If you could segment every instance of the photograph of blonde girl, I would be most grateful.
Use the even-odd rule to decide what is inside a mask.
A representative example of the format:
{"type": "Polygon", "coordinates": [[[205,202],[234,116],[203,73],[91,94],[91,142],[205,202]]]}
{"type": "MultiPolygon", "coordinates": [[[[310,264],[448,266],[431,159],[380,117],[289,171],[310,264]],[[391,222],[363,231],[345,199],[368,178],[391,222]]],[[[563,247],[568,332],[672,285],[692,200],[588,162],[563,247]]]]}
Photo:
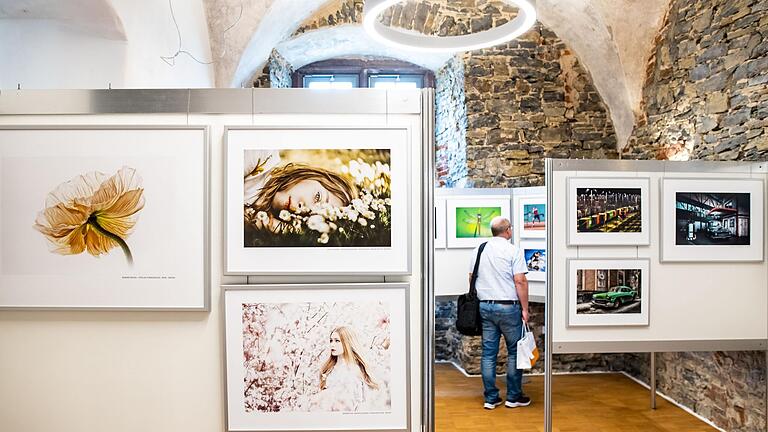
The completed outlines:
{"type": "Polygon", "coordinates": [[[371,412],[382,413],[391,411],[390,303],[386,302],[360,302],[243,303],[243,359],[246,373],[244,380],[244,399],[246,412],[351,412],[360,413],[371,412]]]}
{"type": "Polygon", "coordinates": [[[371,400],[372,391],[378,390],[379,386],[374,380],[370,373],[370,368],[363,356],[354,331],[349,327],[341,326],[333,329],[329,337],[329,355],[320,371],[320,392],[316,400],[321,409],[328,411],[357,411],[369,407],[365,404],[371,400]]]}
{"type": "Polygon", "coordinates": [[[245,150],[243,167],[244,203],[244,247],[365,246],[391,246],[391,228],[390,151],[385,149],[286,149],[282,150],[245,150]]]}

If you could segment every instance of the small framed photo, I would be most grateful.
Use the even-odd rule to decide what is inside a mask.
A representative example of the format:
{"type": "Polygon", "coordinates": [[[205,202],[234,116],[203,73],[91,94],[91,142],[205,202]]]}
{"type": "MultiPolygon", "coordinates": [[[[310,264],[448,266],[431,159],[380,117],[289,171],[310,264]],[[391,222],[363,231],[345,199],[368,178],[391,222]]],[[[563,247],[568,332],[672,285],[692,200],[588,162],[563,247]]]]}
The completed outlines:
{"type": "Polygon", "coordinates": [[[435,222],[435,227],[434,248],[441,249],[446,247],[446,199],[435,199],[435,210],[434,214],[435,222]]]}
{"type": "Polygon", "coordinates": [[[495,217],[500,216],[510,219],[510,199],[491,197],[487,198],[471,198],[447,199],[447,248],[473,248],[493,237],[491,232],[490,223],[495,217]]]}
{"type": "Polygon", "coordinates": [[[524,259],[528,268],[527,279],[533,281],[546,281],[546,275],[547,258],[546,243],[543,241],[521,241],[519,245],[523,253],[524,259]]]}
{"type": "Polygon", "coordinates": [[[676,261],[709,262],[720,261],[764,261],[764,182],[759,179],[687,179],[667,178],[662,180],[662,199],[661,260],[667,262],[676,261]]]}
{"type": "Polygon", "coordinates": [[[645,326],[649,324],[649,277],[650,259],[568,259],[568,283],[567,287],[568,305],[567,313],[569,326],[645,326]]]}
{"type": "Polygon", "coordinates": [[[225,322],[228,431],[297,431],[316,430],[320,424],[324,430],[368,430],[407,431],[409,422],[409,374],[407,308],[408,285],[403,283],[381,284],[303,285],[259,285],[225,286],[225,322]]]}
{"type": "Polygon", "coordinates": [[[650,217],[649,178],[594,178],[568,177],[568,245],[648,245],[650,241],[650,217]]]}
{"type": "Polygon", "coordinates": [[[541,196],[539,197],[522,197],[518,199],[519,231],[521,238],[546,238],[547,213],[546,206],[546,197],[541,196]]]}
{"type": "Polygon", "coordinates": [[[209,306],[209,149],[207,128],[191,126],[56,126],[0,126],[0,309],[14,309],[207,310],[209,306]]]}
{"type": "Polygon", "coordinates": [[[229,127],[225,129],[226,149],[226,235],[226,274],[308,274],[312,275],[363,274],[410,274],[410,202],[409,131],[406,127],[376,127],[293,128],[287,127],[229,127]]]}

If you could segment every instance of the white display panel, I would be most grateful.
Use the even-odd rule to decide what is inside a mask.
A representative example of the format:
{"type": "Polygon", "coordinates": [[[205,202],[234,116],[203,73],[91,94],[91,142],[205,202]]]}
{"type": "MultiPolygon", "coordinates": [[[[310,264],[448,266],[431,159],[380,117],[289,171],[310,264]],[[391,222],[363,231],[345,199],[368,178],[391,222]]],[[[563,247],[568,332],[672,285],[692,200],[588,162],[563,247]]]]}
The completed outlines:
{"type": "MultiPolygon", "coordinates": [[[[134,432],[150,423],[159,430],[179,430],[199,432],[223,430],[226,421],[225,388],[223,384],[223,310],[220,284],[317,282],[382,282],[382,276],[228,276],[223,274],[223,205],[224,153],[222,140],[224,125],[291,125],[336,126],[406,127],[410,130],[409,145],[417,155],[422,145],[421,92],[358,91],[340,92],[331,99],[324,92],[288,91],[272,89],[192,89],[192,107],[197,93],[205,93],[194,111],[177,113],[100,114],[89,111],[97,100],[97,107],[135,107],[116,99],[130,90],[94,97],[90,91],[56,92],[2,92],[0,104],[10,114],[14,105],[2,102],[32,93],[33,105],[44,111],[73,101],[85,110],[54,115],[0,115],[0,123],[10,125],[156,125],[165,126],[208,125],[211,139],[210,214],[211,312],[181,312],[167,313],[124,311],[113,313],[83,311],[28,312],[24,311],[3,312],[0,327],[0,418],[5,429],[77,432],[88,429],[95,418],[103,428],[116,432],[134,432]],[[231,114],[202,114],[206,112],[228,113],[233,93],[247,92],[246,107],[256,106],[255,113],[231,114]],[[42,381],[40,371],[50,368],[51,358],[57,358],[56,374],[46,374],[42,381]],[[120,391],[102,391],[104,382],[120,391]],[[141,412],[142,416],[124,416],[122,412],[141,412]],[[46,406],[48,415],[39,415],[39,406],[46,406]],[[71,377],[90,377],[74,384],[71,377]],[[211,108],[209,100],[219,103],[211,108]]],[[[411,353],[419,353],[422,330],[421,241],[411,241],[412,272],[410,276],[387,276],[387,281],[410,281],[408,307],[411,353]]],[[[422,416],[422,364],[418,355],[412,355],[409,371],[410,405],[409,428],[415,428],[422,416]]],[[[425,172],[420,156],[409,161],[413,177],[410,222],[415,240],[421,238],[421,173],[425,172]]],[[[148,110],[168,99],[164,90],[136,91],[148,110]]]]}
{"type": "MultiPolygon", "coordinates": [[[[435,296],[454,296],[466,293],[468,289],[468,275],[470,271],[469,267],[474,249],[464,248],[455,248],[441,249],[435,248],[435,296]]],[[[441,200],[473,198],[477,196],[483,196],[507,199],[514,204],[513,209],[518,208],[517,203],[523,200],[539,201],[546,191],[544,187],[522,187],[524,188],[474,189],[457,189],[439,188],[435,189],[436,202],[441,200]],[[490,195],[494,193],[499,195],[490,195]]],[[[546,294],[545,275],[533,275],[529,273],[529,298],[531,302],[544,302],[546,294]]],[[[529,244],[544,245],[544,240],[520,239],[521,216],[518,211],[511,211],[513,230],[512,244],[520,245],[525,242],[529,244]]]]}
{"type": "MultiPolygon", "coordinates": [[[[704,342],[711,341],[710,347],[722,346],[723,341],[747,341],[764,343],[768,335],[768,319],[765,313],[768,302],[768,265],[764,262],[714,263],[710,262],[660,263],[661,183],[664,178],[687,179],[765,179],[767,170],[754,170],[752,164],[700,164],[685,171],[674,169],[685,164],[664,162],[642,162],[639,167],[655,166],[656,170],[612,171],[607,161],[604,171],[594,168],[594,161],[556,161],[549,181],[552,197],[565,196],[568,192],[568,179],[603,177],[648,177],[650,184],[648,198],[655,210],[649,213],[650,244],[637,246],[569,246],[567,240],[568,228],[567,219],[568,209],[564,200],[556,199],[550,203],[552,246],[548,262],[552,279],[553,352],[596,352],[598,345],[602,351],[652,350],[661,344],[669,350],[675,346],[684,347],[684,341],[704,342]],[[639,327],[568,327],[568,283],[567,260],[572,259],[590,259],[599,260],[604,258],[646,259],[650,261],[649,289],[652,293],[648,307],[648,325],[639,327]],[[729,320],[727,325],[713,317],[721,315],[725,311],[738,315],[739,320],[729,320]],[[577,169],[580,163],[586,164],[582,170],[577,169]]],[[[624,160],[624,167],[633,162],[624,160]]]]}

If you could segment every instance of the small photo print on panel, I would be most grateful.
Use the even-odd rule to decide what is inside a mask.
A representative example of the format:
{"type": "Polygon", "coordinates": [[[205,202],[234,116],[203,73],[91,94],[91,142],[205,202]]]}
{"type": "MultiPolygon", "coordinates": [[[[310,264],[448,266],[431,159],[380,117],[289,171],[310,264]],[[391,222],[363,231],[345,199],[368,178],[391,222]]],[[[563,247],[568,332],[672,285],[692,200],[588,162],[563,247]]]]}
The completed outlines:
{"type": "Polygon", "coordinates": [[[577,314],[639,314],[641,310],[642,293],[641,284],[642,273],[640,269],[628,269],[577,269],[577,284],[576,288],[577,302],[577,314]]]}
{"type": "Polygon", "coordinates": [[[501,216],[502,212],[501,207],[455,207],[456,227],[455,234],[456,238],[485,238],[492,237],[490,226],[490,222],[494,217],[501,216]]]}
{"type": "Polygon", "coordinates": [[[641,188],[576,188],[577,208],[577,232],[582,233],[598,232],[603,233],[640,233],[642,228],[641,201],[641,188]]]}
{"type": "Polygon", "coordinates": [[[750,245],[750,193],[702,192],[676,192],[676,228],[675,245],[750,245]]]}
{"type": "Polygon", "coordinates": [[[614,326],[649,325],[649,279],[650,259],[569,259],[568,264],[568,326],[614,326]]]}
{"type": "Polygon", "coordinates": [[[545,249],[524,249],[524,256],[529,273],[530,272],[546,272],[546,266],[547,258],[545,249]]]}
{"type": "Polygon", "coordinates": [[[537,204],[523,204],[523,229],[526,230],[542,231],[546,230],[546,204],[542,203],[537,204]]]}

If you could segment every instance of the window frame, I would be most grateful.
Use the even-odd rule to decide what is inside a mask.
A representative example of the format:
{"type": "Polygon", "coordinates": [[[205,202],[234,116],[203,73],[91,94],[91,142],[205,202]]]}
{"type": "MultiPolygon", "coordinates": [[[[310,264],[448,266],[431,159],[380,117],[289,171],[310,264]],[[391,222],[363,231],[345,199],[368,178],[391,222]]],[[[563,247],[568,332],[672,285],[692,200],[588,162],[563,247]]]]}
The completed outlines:
{"type": "Polygon", "coordinates": [[[403,61],[391,59],[330,59],[308,64],[296,70],[292,75],[292,87],[297,88],[303,88],[304,77],[310,75],[358,75],[358,88],[369,88],[369,77],[377,75],[419,75],[423,77],[422,88],[435,88],[435,82],[434,73],[428,69],[403,61]]]}

